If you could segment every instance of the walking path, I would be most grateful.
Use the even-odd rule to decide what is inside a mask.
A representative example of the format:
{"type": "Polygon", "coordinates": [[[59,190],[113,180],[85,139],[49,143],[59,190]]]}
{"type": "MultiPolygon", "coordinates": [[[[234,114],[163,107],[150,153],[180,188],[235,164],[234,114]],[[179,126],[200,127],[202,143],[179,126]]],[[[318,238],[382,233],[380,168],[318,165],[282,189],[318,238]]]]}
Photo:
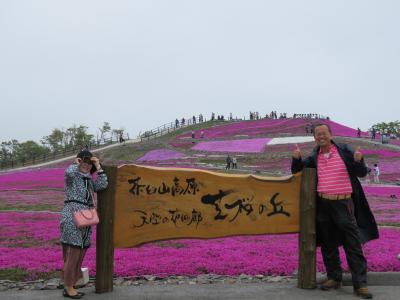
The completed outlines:
{"type": "MultiPolygon", "coordinates": [[[[274,299],[278,300],[287,299],[304,300],[313,299],[340,300],[347,299],[352,300],[357,299],[353,294],[353,288],[347,284],[342,288],[331,291],[322,291],[318,289],[310,290],[298,289],[296,286],[298,281],[294,280],[279,282],[262,282],[252,283],[239,282],[231,283],[227,282],[223,283],[195,283],[151,284],[123,286],[114,287],[114,291],[110,293],[96,294],[93,287],[87,287],[79,290],[87,294],[81,299],[94,300],[105,300],[116,299],[120,300],[151,299],[160,299],[164,300],[171,299],[175,300],[182,299],[186,300],[191,299],[236,299],[240,300],[247,299],[274,299]]],[[[374,294],[374,299],[389,300],[398,300],[400,292],[399,274],[387,273],[376,273],[375,277],[379,280],[376,285],[370,284],[369,290],[374,294]]],[[[27,290],[17,291],[9,290],[0,293],[0,298],[6,300],[43,300],[66,299],[62,297],[62,290],[27,290]]]]}
{"type": "MultiPolygon", "coordinates": [[[[9,170],[0,171],[0,173],[4,173],[10,171],[16,171],[46,166],[66,161],[70,160],[76,157],[76,155],[72,155],[62,158],[42,163],[23,167],[16,168],[9,170]]],[[[104,147],[93,150],[90,151],[93,153],[97,153],[97,152],[112,148],[119,147],[123,146],[124,144],[119,143],[115,143],[104,147]]],[[[135,143],[140,142],[140,139],[133,139],[125,142],[125,144],[135,143]]]]}

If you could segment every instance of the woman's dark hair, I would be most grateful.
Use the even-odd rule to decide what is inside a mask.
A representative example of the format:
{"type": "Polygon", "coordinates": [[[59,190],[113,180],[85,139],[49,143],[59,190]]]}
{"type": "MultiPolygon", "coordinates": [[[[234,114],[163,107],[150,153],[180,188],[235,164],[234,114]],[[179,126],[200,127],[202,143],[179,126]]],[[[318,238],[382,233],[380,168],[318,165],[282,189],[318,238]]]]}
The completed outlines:
{"type": "Polygon", "coordinates": [[[90,157],[89,158],[93,157],[93,155],[89,150],[85,149],[81,150],[77,155],[77,157],[82,159],[86,157],[90,157]]]}

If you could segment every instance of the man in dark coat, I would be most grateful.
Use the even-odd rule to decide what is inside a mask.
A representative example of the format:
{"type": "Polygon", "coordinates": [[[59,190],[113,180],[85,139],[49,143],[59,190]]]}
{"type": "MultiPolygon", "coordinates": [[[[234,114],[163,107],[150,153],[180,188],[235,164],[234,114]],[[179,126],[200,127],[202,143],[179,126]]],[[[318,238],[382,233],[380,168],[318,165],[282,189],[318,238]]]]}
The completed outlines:
{"type": "Polygon", "coordinates": [[[309,157],[303,160],[298,146],[294,149],[291,169],[294,174],[305,168],[317,168],[317,243],[320,247],[326,269],[328,280],[319,287],[323,290],[327,290],[341,287],[342,271],[338,247],[343,245],[351,272],[354,290],[355,294],[366,299],[372,298],[372,294],[367,289],[367,263],[360,244],[379,237],[377,226],[373,215],[370,209],[361,185],[357,177],[364,177],[368,172],[361,153],[358,148],[354,153],[346,144],[337,144],[333,141],[330,127],[325,124],[317,124],[314,129],[314,136],[317,146],[309,157]]]}

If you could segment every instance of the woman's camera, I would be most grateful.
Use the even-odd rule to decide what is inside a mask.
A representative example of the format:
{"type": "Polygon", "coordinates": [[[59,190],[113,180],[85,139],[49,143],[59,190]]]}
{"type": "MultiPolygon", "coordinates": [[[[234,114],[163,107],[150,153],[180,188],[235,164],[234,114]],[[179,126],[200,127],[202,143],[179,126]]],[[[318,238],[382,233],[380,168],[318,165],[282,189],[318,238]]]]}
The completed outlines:
{"type": "Polygon", "coordinates": [[[92,159],[91,161],[91,157],[84,157],[82,158],[82,162],[83,162],[90,165],[93,164],[92,159]]]}

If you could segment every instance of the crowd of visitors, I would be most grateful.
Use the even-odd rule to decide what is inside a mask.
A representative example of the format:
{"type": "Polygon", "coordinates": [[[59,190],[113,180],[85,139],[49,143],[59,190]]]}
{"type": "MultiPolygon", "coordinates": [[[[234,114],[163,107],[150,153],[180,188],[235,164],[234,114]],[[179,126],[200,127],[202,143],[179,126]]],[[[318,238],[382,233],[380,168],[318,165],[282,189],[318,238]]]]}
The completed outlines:
{"type": "MultiPolygon", "coordinates": [[[[325,119],[329,120],[329,117],[326,117],[319,114],[314,113],[310,113],[304,114],[294,113],[292,118],[295,119],[325,119]]],[[[279,116],[277,112],[278,111],[272,111],[268,114],[266,114],[264,118],[269,119],[284,119],[288,118],[288,114],[285,112],[279,113],[279,116]]],[[[249,115],[249,119],[252,120],[258,120],[262,118],[259,112],[254,112],[250,111],[249,115]]]]}

